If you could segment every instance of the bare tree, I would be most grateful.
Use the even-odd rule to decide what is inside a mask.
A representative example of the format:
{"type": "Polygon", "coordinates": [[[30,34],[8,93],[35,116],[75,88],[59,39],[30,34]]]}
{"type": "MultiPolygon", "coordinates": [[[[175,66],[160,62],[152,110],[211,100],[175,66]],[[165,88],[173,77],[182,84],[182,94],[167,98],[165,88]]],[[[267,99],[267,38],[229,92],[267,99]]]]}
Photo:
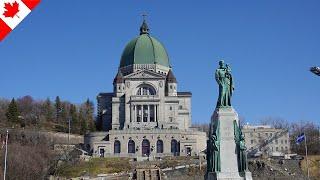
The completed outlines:
{"type": "Polygon", "coordinates": [[[317,127],[315,123],[306,121],[299,121],[301,122],[292,123],[290,129],[290,137],[291,147],[292,151],[302,155],[305,154],[305,148],[303,144],[296,144],[296,139],[300,134],[305,133],[306,137],[307,137],[308,153],[308,154],[319,155],[320,155],[320,148],[319,131],[319,127],[317,127]]]}
{"type": "Polygon", "coordinates": [[[276,117],[268,117],[264,118],[260,120],[260,124],[265,125],[270,125],[274,128],[281,129],[289,129],[290,127],[290,123],[286,120],[282,118],[276,117]]]}

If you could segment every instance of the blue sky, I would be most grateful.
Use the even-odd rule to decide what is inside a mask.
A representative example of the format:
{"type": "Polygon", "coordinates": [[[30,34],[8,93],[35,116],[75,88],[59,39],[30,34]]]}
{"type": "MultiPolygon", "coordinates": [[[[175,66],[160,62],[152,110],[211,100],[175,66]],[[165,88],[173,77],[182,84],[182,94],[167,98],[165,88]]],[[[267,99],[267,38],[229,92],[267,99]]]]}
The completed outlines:
{"type": "Polygon", "coordinates": [[[147,20],[151,30],[151,34],[162,42],[168,51],[174,72],[179,82],[179,90],[193,92],[192,106],[193,122],[208,122],[215,107],[217,96],[217,86],[213,76],[219,60],[223,59],[232,65],[236,90],[234,95],[233,104],[240,116],[244,117],[248,122],[255,123],[267,117],[275,117],[293,121],[305,120],[319,122],[320,112],[320,78],[308,72],[311,66],[320,65],[320,1],[316,0],[280,0],[259,1],[255,0],[231,1],[227,0],[221,1],[175,1],[125,0],[109,1],[104,0],[86,1],[44,0],[0,45],[0,96],[6,98],[18,97],[28,95],[41,99],[49,97],[53,100],[57,94],[63,99],[79,103],[87,98],[94,99],[99,92],[112,92],[112,81],[117,71],[121,54],[127,42],[138,35],[138,30],[142,20],[141,15],[145,11],[148,15],[147,20]]]}

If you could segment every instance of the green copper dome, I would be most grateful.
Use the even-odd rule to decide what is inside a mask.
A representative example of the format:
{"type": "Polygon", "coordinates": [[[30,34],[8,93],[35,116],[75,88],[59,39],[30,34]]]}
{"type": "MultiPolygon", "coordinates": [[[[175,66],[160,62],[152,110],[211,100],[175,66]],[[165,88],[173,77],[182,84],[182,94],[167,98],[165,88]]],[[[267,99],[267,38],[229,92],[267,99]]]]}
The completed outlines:
{"type": "Polygon", "coordinates": [[[162,65],[168,67],[170,67],[168,55],[163,45],[157,40],[149,35],[149,30],[147,25],[145,21],[144,21],[140,29],[140,36],[130,41],[126,46],[122,54],[121,60],[120,67],[123,67],[135,64],[157,64],[162,65]]]}

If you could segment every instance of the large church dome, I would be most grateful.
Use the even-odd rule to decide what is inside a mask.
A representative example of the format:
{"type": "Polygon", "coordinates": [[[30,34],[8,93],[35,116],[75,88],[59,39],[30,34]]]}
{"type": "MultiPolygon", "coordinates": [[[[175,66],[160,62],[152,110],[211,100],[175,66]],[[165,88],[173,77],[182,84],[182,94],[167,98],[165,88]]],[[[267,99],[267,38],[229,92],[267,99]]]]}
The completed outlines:
{"type": "Polygon", "coordinates": [[[140,28],[140,35],[134,39],[129,42],[126,46],[123,52],[121,57],[120,68],[136,64],[156,64],[164,66],[169,68],[170,66],[168,55],[163,45],[156,39],[150,36],[149,31],[149,29],[144,19],[142,26],[140,28]]]}

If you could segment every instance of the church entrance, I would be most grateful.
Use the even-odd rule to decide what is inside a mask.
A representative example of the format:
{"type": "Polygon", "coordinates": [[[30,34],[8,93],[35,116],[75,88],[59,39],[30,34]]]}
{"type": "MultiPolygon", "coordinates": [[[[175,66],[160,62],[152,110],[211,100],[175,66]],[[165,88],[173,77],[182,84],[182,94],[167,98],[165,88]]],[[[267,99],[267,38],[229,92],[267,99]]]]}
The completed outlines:
{"type": "Polygon", "coordinates": [[[180,154],[180,144],[177,140],[173,139],[172,138],[171,145],[171,153],[175,156],[179,156],[180,154]]]}
{"type": "Polygon", "coordinates": [[[145,139],[142,141],[142,156],[149,156],[150,154],[150,144],[149,140],[145,139]]]}

